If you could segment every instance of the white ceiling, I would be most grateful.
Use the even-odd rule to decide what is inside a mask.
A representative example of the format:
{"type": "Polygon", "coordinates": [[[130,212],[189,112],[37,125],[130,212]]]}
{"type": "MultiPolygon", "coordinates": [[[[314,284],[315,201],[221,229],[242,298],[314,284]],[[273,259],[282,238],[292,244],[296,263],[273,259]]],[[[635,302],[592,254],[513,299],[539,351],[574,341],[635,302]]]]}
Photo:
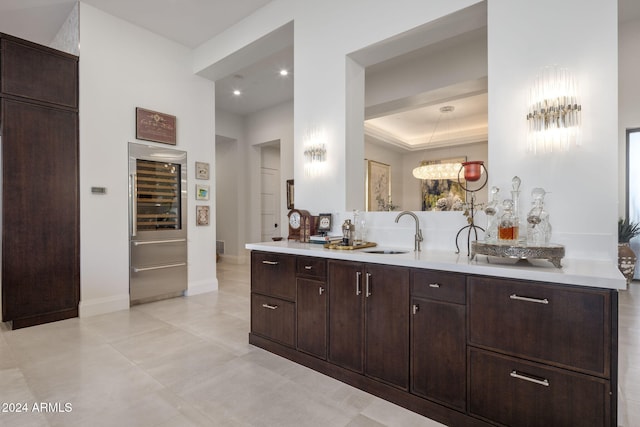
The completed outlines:
{"type": "MultiPolygon", "coordinates": [[[[81,0],[85,3],[186,46],[193,48],[212,38],[270,2],[270,0],[81,0]]],[[[216,107],[243,115],[293,99],[293,49],[289,48],[278,52],[268,59],[264,59],[248,67],[236,71],[216,82],[216,107]],[[292,73],[284,79],[277,74],[281,67],[288,67],[292,73]],[[235,97],[229,94],[236,87],[243,91],[242,97],[235,97]]],[[[0,0],[0,31],[46,45],[51,41],[75,4],[75,0],[0,0]]],[[[397,134],[395,138],[406,141],[424,140],[432,135],[441,104],[436,104],[419,110],[397,113],[385,118],[379,117],[377,125],[385,132],[397,134]]],[[[486,105],[486,98],[475,96],[467,105],[461,100],[456,101],[454,115],[459,124],[469,120],[470,126],[486,119],[486,110],[481,111],[480,105],[486,105]]],[[[640,0],[619,0],[619,22],[640,19],[640,0]]]]}

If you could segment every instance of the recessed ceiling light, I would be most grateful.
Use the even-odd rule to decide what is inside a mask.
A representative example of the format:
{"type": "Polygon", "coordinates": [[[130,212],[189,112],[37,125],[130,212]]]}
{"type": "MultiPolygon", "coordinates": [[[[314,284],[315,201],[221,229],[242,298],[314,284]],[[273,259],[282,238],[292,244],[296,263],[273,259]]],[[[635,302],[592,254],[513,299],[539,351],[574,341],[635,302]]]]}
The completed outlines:
{"type": "Polygon", "coordinates": [[[237,89],[233,91],[233,95],[238,96],[242,95],[241,94],[241,91],[237,89]]]}
{"type": "Polygon", "coordinates": [[[289,73],[287,69],[281,69],[279,73],[282,76],[287,76],[289,73]]]}

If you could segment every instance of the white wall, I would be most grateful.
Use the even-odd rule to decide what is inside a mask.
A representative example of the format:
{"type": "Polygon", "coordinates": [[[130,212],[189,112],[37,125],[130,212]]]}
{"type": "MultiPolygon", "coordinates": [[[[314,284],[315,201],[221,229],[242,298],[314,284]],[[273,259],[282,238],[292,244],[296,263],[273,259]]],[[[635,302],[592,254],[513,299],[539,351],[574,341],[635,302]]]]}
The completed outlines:
{"type": "MultiPolygon", "coordinates": [[[[552,192],[547,199],[554,229],[554,241],[565,244],[569,258],[616,259],[616,225],[618,212],[617,33],[617,5],[609,0],[593,0],[586,9],[580,0],[530,2],[523,0],[490,0],[488,4],[489,160],[491,167],[490,185],[506,188],[517,173],[523,180],[522,191],[527,194],[534,186],[541,186],[552,192]],[[556,64],[573,69],[581,85],[583,129],[582,148],[569,153],[532,157],[525,152],[526,98],[530,84],[541,67],[556,64]],[[570,32],[571,36],[558,38],[558,28],[570,32]],[[593,173],[602,170],[609,173],[593,173]]],[[[305,177],[301,167],[295,167],[296,202],[315,213],[319,211],[348,211],[346,189],[350,182],[355,182],[363,176],[363,162],[346,159],[344,154],[365,137],[357,128],[349,128],[347,115],[361,110],[352,96],[361,92],[350,84],[365,85],[348,54],[386,40],[440,17],[476,3],[476,1],[423,1],[369,2],[364,0],[315,2],[311,0],[277,0],[196,51],[194,62],[196,71],[245,46],[249,35],[259,37],[291,20],[295,22],[295,58],[294,159],[296,165],[303,165],[303,137],[309,128],[323,128],[328,138],[329,171],[322,179],[305,177]],[[315,191],[319,184],[331,191],[315,191]]],[[[527,198],[523,197],[522,206],[529,204],[527,198]]]]}
{"type": "MultiPolygon", "coordinates": [[[[85,4],[80,3],[81,56],[80,63],[80,163],[81,243],[81,291],[80,314],[84,316],[129,308],[128,213],[128,177],[127,144],[135,139],[135,107],[143,107],[177,116],[177,148],[188,151],[188,208],[189,294],[217,289],[215,258],[215,214],[211,215],[211,226],[195,227],[195,183],[193,165],[196,160],[215,164],[213,83],[193,75],[190,50],[85,4]],[[91,195],[90,186],[107,187],[107,194],[103,196],[91,195]]],[[[215,182],[213,177],[208,183],[215,189],[215,182]]],[[[215,191],[210,196],[215,201],[215,191]]]]}
{"type": "Polygon", "coordinates": [[[586,9],[582,0],[542,0],[535,2],[504,0],[492,0],[488,3],[489,101],[489,160],[491,164],[490,184],[507,189],[513,176],[518,175],[522,180],[522,206],[529,206],[529,193],[533,187],[542,187],[551,192],[546,199],[554,231],[552,240],[566,245],[568,258],[617,259],[618,170],[617,131],[618,94],[617,87],[617,4],[608,0],[593,0],[586,9]],[[532,81],[541,67],[555,64],[572,69],[579,82],[582,102],[582,147],[570,152],[533,156],[525,151],[527,95],[532,81]],[[557,38],[557,27],[571,33],[571,37],[557,38]]]}

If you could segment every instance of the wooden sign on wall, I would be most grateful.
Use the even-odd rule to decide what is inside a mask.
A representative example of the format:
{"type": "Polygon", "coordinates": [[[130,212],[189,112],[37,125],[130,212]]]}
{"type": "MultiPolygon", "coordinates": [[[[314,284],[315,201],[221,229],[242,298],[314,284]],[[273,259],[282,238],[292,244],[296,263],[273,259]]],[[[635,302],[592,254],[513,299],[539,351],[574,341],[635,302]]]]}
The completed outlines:
{"type": "Polygon", "coordinates": [[[137,107],[136,110],[136,139],[158,142],[167,144],[176,145],[176,117],[174,116],[137,107]]]}

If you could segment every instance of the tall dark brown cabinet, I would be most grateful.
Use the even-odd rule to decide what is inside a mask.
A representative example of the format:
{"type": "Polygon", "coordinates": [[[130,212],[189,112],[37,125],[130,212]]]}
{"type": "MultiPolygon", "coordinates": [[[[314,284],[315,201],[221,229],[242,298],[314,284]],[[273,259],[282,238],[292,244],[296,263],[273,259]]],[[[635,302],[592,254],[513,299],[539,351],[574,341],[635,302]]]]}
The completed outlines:
{"type": "Polygon", "coordinates": [[[13,328],[20,328],[78,316],[78,307],[80,294],[79,253],[79,172],[78,127],[78,57],[0,33],[0,134],[2,138],[2,320],[11,322],[13,328]]]}

